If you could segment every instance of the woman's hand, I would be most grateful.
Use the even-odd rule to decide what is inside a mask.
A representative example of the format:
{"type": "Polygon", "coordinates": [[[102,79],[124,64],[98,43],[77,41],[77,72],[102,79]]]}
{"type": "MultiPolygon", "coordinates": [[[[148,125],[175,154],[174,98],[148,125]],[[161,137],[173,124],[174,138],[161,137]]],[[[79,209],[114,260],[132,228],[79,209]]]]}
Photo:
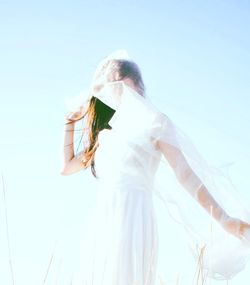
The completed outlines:
{"type": "Polygon", "coordinates": [[[70,113],[65,116],[65,121],[68,122],[77,121],[79,120],[84,116],[85,110],[83,107],[84,106],[82,106],[78,107],[75,111],[68,112],[70,113]]]}
{"type": "Polygon", "coordinates": [[[250,231],[250,224],[247,223],[241,220],[236,218],[231,217],[224,221],[223,224],[223,228],[228,232],[241,239],[246,239],[248,238],[250,243],[250,241],[249,237],[246,236],[249,235],[250,231]]]}

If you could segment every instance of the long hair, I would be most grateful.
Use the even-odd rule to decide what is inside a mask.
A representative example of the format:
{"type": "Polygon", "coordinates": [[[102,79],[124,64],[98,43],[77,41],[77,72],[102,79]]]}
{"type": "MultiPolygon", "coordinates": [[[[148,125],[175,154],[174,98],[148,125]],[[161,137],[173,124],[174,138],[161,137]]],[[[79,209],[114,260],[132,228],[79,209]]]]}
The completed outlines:
{"type": "Polygon", "coordinates": [[[143,97],[145,93],[145,87],[142,78],[141,73],[138,66],[135,62],[128,60],[121,60],[113,59],[105,62],[98,66],[93,79],[91,91],[91,98],[88,105],[87,109],[83,116],[76,121],[80,120],[86,116],[87,119],[85,128],[83,130],[82,137],[88,129],[88,145],[84,145],[84,149],[83,156],[81,160],[84,164],[85,168],[91,167],[91,172],[97,179],[97,175],[95,167],[95,152],[99,145],[98,138],[99,133],[104,129],[113,129],[108,123],[116,111],[102,102],[102,101],[95,97],[95,93],[101,90],[105,83],[119,81],[128,78],[132,80],[137,92],[143,97]]]}

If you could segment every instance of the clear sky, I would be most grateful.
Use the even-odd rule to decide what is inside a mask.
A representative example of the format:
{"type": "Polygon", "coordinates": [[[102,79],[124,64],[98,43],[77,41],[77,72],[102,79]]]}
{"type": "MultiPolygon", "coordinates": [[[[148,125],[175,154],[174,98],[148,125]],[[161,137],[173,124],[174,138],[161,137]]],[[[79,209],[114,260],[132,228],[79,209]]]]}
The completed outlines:
{"type": "MultiPolygon", "coordinates": [[[[243,196],[250,201],[248,176],[250,152],[250,84],[250,36],[250,6],[249,1],[214,0],[208,1],[130,1],[113,0],[95,1],[20,1],[0,0],[0,132],[0,166],[4,177],[13,268],[16,284],[42,284],[56,240],[63,234],[68,242],[81,231],[81,226],[93,207],[95,196],[94,180],[88,170],[68,177],[60,176],[60,151],[63,135],[63,119],[65,112],[64,99],[68,96],[74,96],[87,87],[99,60],[117,49],[126,49],[130,55],[140,66],[147,89],[147,95],[158,105],[169,111],[169,115],[189,134],[207,159],[214,163],[236,162],[230,171],[243,196]]],[[[3,190],[0,186],[0,250],[0,284],[11,284],[8,258],[3,190]]],[[[236,281],[230,281],[229,284],[247,284],[247,273],[243,272],[236,281]]],[[[77,250],[77,243],[68,244],[68,251],[74,246],[77,250]]]]}

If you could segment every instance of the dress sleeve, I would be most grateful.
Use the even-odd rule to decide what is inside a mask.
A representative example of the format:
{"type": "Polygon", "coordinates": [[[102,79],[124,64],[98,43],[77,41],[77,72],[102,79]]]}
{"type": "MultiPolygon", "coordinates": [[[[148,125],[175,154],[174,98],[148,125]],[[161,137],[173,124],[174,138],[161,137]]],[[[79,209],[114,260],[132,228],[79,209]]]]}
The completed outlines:
{"type": "Polygon", "coordinates": [[[201,180],[189,163],[187,157],[185,157],[185,153],[180,140],[178,142],[178,131],[173,123],[168,116],[163,113],[158,113],[156,119],[155,124],[153,130],[154,130],[153,134],[155,146],[160,149],[164,157],[171,167],[172,168],[177,179],[195,199],[197,191],[201,186],[203,184],[201,180]]]}

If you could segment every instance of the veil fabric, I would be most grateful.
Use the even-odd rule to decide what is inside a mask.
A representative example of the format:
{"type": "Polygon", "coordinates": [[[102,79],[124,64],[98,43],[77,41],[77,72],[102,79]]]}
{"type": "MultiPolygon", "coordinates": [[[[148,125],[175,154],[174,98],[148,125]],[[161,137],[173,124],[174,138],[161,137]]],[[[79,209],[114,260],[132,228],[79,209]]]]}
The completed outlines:
{"type": "MultiPolygon", "coordinates": [[[[151,103],[149,99],[140,95],[122,81],[107,84],[97,97],[105,101],[105,96],[112,97],[111,93],[120,92],[121,102],[110,122],[113,129],[119,129],[119,135],[122,140],[127,142],[137,158],[134,162],[141,168],[142,181],[147,181],[145,189],[152,192],[163,202],[172,218],[185,229],[187,235],[183,237],[189,245],[192,253],[197,262],[202,254],[204,271],[209,276],[215,279],[229,279],[243,269],[250,255],[250,237],[249,232],[245,232],[241,239],[225,231],[222,226],[225,218],[235,217],[250,224],[250,209],[234,187],[226,173],[218,167],[210,166],[199,152],[188,136],[164,113],[151,103]],[[219,220],[215,220],[201,205],[197,198],[201,185],[205,185],[210,194],[218,204],[207,201],[213,206],[213,210],[221,213],[219,220]],[[183,154],[188,164],[180,157],[174,157],[172,161],[168,161],[165,156],[152,146],[157,141],[172,146],[183,154]],[[155,167],[145,166],[145,160],[147,156],[155,159],[155,167]],[[145,144],[145,137],[149,137],[153,144],[145,144]],[[153,170],[154,168],[154,173],[148,173],[153,170]]],[[[129,165],[123,173],[130,173],[129,165]]]]}
{"type": "MultiPolygon", "coordinates": [[[[106,83],[99,93],[94,95],[116,111],[109,123],[113,130],[119,131],[119,139],[128,145],[135,158],[131,166],[128,164],[123,171],[124,175],[128,174],[132,184],[134,164],[140,169],[141,180],[145,191],[151,191],[157,199],[162,202],[170,218],[185,231],[181,238],[188,246],[191,254],[196,262],[201,264],[206,276],[220,280],[228,280],[244,269],[250,256],[250,232],[245,232],[241,239],[225,231],[222,226],[225,219],[234,217],[250,223],[250,211],[249,204],[245,202],[233,185],[229,176],[219,167],[210,166],[189,137],[185,133],[164,111],[154,105],[147,96],[143,97],[122,81],[106,83]],[[213,211],[221,213],[220,219],[216,220],[201,205],[198,200],[198,195],[203,184],[218,204],[207,201],[213,207],[213,211]],[[165,156],[157,147],[157,142],[182,155],[178,156],[165,156]]],[[[109,182],[116,178],[115,173],[106,173],[106,178],[109,182]]],[[[90,99],[90,95],[84,98],[85,103],[90,99]]],[[[115,56],[119,58],[119,53],[115,56]]]]}

